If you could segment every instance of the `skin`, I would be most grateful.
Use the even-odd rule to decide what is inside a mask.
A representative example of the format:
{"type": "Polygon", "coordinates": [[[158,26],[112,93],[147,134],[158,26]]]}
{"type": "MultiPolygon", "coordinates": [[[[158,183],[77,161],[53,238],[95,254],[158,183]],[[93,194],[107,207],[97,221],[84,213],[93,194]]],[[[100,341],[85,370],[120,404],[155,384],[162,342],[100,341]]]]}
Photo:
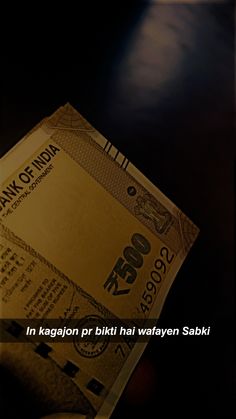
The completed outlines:
{"type": "Polygon", "coordinates": [[[86,417],[84,415],[68,413],[58,413],[60,414],[55,414],[47,416],[42,417],[41,419],[85,419],[86,417]]]}

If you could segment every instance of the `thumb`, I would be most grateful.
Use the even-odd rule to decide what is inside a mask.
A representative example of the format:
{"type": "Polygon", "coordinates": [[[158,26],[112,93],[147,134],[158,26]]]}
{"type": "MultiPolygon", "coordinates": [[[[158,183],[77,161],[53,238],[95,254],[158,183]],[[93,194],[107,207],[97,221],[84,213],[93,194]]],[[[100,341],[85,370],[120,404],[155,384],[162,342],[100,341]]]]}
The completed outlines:
{"type": "Polygon", "coordinates": [[[66,412],[68,413],[58,413],[42,417],[41,419],[86,419],[86,416],[80,414],[72,413],[66,412]]]}

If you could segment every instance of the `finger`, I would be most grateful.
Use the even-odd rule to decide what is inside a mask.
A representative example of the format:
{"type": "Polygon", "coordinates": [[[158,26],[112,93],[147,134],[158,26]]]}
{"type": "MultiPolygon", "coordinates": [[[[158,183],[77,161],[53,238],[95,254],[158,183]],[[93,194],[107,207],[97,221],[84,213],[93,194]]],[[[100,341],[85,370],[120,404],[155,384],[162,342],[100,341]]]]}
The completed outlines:
{"type": "Polygon", "coordinates": [[[79,414],[69,413],[70,412],[66,413],[58,413],[42,417],[41,419],[86,419],[86,416],[79,414]]]}

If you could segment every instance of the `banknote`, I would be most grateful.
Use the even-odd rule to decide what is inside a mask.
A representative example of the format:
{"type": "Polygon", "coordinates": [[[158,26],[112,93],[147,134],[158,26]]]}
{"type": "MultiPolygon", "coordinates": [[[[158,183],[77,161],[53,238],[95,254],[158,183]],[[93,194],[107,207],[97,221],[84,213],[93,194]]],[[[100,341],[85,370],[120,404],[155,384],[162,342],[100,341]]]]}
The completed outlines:
{"type": "Polygon", "coordinates": [[[75,320],[88,328],[95,324],[102,329],[114,323],[145,325],[148,319],[158,319],[169,289],[181,265],[198,235],[198,228],[108,140],[88,123],[69,103],[60,108],[50,117],[44,119],[1,159],[1,182],[0,203],[1,311],[2,325],[1,362],[24,381],[26,386],[43,405],[45,414],[60,411],[79,412],[90,417],[109,418],[130,376],[146,346],[147,342],[138,342],[124,336],[115,341],[108,336],[91,341],[79,338],[69,342],[62,341],[38,342],[29,336],[26,343],[21,338],[25,320],[41,320],[59,319],[63,326],[66,320],[75,320]],[[8,334],[14,340],[8,343],[8,334]]]}

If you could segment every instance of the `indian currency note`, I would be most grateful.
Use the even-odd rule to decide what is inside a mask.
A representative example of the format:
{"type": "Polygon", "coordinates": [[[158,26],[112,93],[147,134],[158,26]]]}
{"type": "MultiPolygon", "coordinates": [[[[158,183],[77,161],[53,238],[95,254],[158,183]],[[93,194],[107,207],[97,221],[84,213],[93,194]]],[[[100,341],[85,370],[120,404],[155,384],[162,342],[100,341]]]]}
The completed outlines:
{"type": "Polygon", "coordinates": [[[67,104],[39,124],[1,159],[0,226],[1,283],[1,317],[6,320],[6,326],[2,333],[13,335],[14,343],[5,342],[1,346],[2,362],[15,374],[21,377],[43,403],[46,411],[77,411],[91,417],[108,418],[148,342],[136,342],[123,337],[118,341],[112,341],[109,336],[93,341],[79,339],[72,342],[52,341],[48,344],[30,339],[25,343],[20,341],[21,329],[20,321],[9,324],[9,319],[62,319],[78,319],[86,328],[96,323],[102,328],[110,325],[112,320],[144,325],[148,319],[158,319],[169,289],[179,269],[197,236],[198,228],[120,152],[82,117],[71,105],[67,104]]]}

